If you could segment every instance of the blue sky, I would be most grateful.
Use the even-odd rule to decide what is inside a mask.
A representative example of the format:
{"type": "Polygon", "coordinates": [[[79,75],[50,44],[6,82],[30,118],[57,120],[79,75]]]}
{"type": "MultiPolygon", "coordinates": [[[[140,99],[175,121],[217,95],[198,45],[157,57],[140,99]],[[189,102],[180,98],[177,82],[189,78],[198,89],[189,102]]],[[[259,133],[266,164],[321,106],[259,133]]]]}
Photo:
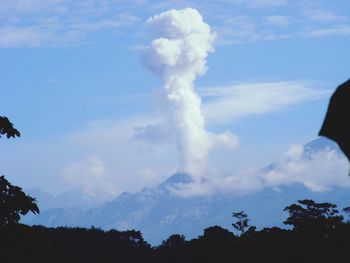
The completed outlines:
{"type": "Polygon", "coordinates": [[[156,122],[160,115],[159,91],[162,86],[161,79],[147,70],[141,63],[141,56],[152,40],[145,21],[150,17],[170,9],[190,7],[197,9],[211,29],[217,33],[214,52],[209,54],[207,61],[208,71],[195,82],[196,90],[203,100],[202,109],[208,130],[218,132],[229,130],[239,138],[240,146],[234,150],[217,149],[212,152],[208,161],[213,164],[215,172],[229,175],[247,169],[257,169],[281,157],[291,144],[304,144],[317,136],[331,92],[341,83],[349,78],[350,58],[350,3],[346,0],[329,1],[317,0],[250,0],[188,1],[58,0],[5,0],[0,2],[0,83],[2,100],[1,115],[8,116],[22,133],[21,138],[14,140],[1,140],[1,171],[13,182],[27,188],[37,186],[47,191],[55,193],[74,188],[82,190],[91,195],[117,194],[123,191],[134,191],[158,182],[176,171],[178,156],[174,142],[162,134],[155,133],[149,141],[138,140],[133,133],[135,129],[156,122]]]}

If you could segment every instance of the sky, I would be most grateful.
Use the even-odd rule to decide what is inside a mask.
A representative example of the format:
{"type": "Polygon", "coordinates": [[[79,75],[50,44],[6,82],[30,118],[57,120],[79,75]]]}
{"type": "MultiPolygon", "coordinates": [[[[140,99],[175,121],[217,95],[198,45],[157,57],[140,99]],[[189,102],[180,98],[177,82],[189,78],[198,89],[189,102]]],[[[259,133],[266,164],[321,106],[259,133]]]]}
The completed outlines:
{"type": "MultiPolygon", "coordinates": [[[[234,191],[255,186],[253,172],[273,162],[289,156],[294,162],[301,150],[297,147],[317,138],[332,90],[349,78],[350,58],[350,2],[346,0],[329,1],[323,0],[229,0],[207,1],[91,0],[1,0],[0,5],[0,64],[1,116],[7,116],[21,132],[21,137],[8,140],[1,138],[0,156],[1,172],[13,183],[25,188],[38,187],[53,194],[72,189],[77,189],[97,198],[107,198],[125,191],[134,191],[157,184],[178,170],[191,169],[183,155],[193,156],[195,145],[204,149],[200,162],[206,164],[199,176],[215,178],[213,185],[233,185],[234,191]],[[147,53],[157,57],[154,40],[166,37],[162,29],[173,18],[149,19],[171,9],[181,10],[185,8],[195,10],[203,18],[202,22],[188,24],[194,31],[200,26],[208,37],[187,42],[197,47],[208,43],[199,60],[205,66],[188,82],[195,102],[186,104],[198,112],[200,136],[187,136],[173,121],[175,106],[165,99],[167,80],[165,72],[174,72],[175,67],[155,71],[149,68],[147,53]],[[223,142],[218,146],[211,146],[213,141],[223,142]],[[204,148],[204,141],[211,145],[204,148]]],[[[308,168],[298,170],[310,173],[310,177],[293,176],[313,189],[323,190],[333,179],[325,176],[321,184],[312,172],[325,156],[318,156],[308,168]]],[[[285,173],[276,180],[276,174],[265,175],[275,183],[294,181],[285,173]]],[[[334,156],[328,154],[327,158],[334,162],[334,156]]],[[[181,70],[186,66],[181,64],[175,68],[181,70]]],[[[340,186],[344,182],[343,177],[337,181],[340,186]]],[[[197,191],[191,188],[186,192],[197,191]]]]}

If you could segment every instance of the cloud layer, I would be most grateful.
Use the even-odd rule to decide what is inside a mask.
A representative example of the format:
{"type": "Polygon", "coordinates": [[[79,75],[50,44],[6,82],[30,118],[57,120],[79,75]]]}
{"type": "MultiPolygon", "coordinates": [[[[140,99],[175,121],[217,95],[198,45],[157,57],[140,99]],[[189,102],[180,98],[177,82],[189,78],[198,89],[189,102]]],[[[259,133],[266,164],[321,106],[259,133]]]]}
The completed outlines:
{"type": "MultiPolygon", "coordinates": [[[[238,44],[251,42],[276,40],[290,38],[348,36],[349,16],[344,10],[348,10],[348,3],[341,1],[335,5],[327,5],[322,1],[314,0],[310,1],[266,0],[224,0],[215,2],[207,0],[173,1],[127,0],[91,0],[87,1],[81,0],[72,1],[68,0],[5,0],[0,2],[0,17],[1,21],[0,30],[0,48],[22,47],[58,46],[74,45],[98,41],[95,37],[97,33],[105,32],[110,36],[144,37],[144,29],[142,21],[151,14],[173,8],[183,8],[191,6],[203,12],[210,21],[219,35],[218,40],[219,44],[238,44]]],[[[131,46],[141,46],[145,43],[139,43],[131,46]]]]}
{"type": "Polygon", "coordinates": [[[346,157],[338,150],[327,148],[307,153],[302,145],[292,145],[280,160],[263,169],[257,169],[255,168],[244,170],[234,175],[223,176],[219,177],[208,177],[203,183],[195,183],[183,185],[179,184],[177,187],[169,189],[176,194],[185,197],[210,194],[217,192],[224,192],[236,194],[241,194],[258,191],[268,187],[276,188],[288,185],[299,184],[303,185],[312,191],[321,192],[330,190],[334,187],[346,188],[350,188],[350,182],[348,174],[349,170],[349,163],[346,157]]]}

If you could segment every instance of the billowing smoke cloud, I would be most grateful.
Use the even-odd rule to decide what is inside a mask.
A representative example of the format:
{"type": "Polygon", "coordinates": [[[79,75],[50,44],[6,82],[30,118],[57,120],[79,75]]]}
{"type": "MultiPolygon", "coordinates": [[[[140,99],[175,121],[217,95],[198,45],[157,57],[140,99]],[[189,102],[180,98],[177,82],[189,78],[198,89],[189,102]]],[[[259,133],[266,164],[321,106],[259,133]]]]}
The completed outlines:
{"type": "Polygon", "coordinates": [[[144,60],[146,66],[154,72],[162,77],[164,84],[164,105],[167,124],[175,134],[177,148],[180,155],[180,169],[185,172],[190,173],[198,181],[203,173],[203,169],[210,150],[215,144],[222,144],[231,147],[235,147],[238,143],[238,138],[229,132],[217,135],[210,133],[205,130],[205,120],[201,111],[201,99],[196,93],[194,87],[194,82],[197,76],[202,75],[206,72],[206,59],[209,53],[214,51],[213,44],[215,37],[215,33],[211,31],[209,25],[204,22],[202,17],[197,10],[191,8],[187,8],[182,10],[170,10],[149,18],[147,22],[155,38],[145,53],[144,60]]]}

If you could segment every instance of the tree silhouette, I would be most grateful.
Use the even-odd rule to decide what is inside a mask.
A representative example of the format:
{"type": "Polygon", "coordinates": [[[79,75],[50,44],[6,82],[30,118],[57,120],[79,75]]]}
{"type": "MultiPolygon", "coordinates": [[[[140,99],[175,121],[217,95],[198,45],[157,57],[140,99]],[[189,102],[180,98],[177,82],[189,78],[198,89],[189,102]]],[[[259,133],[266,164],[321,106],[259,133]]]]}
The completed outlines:
{"type": "MultiPolygon", "coordinates": [[[[19,186],[13,186],[10,182],[6,180],[4,176],[0,176],[0,227],[2,227],[18,223],[20,219],[20,215],[25,215],[30,211],[34,213],[34,214],[39,213],[39,209],[36,203],[35,199],[25,194],[19,186]]],[[[13,137],[20,136],[20,132],[14,127],[7,117],[0,117],[0,136],[6,134],[7,138],[13,137]]]]}
{"type": "Polygon", "coordinates": [[[338,207],[334,204],[325,202],[326,203],[317,203],[312,200],[304,199],[306,200],[298,200],[298,204],[293,204],[285,208],[284,211],[288,211],[289,217],[282,223],[286,224],[291,225],[296,229],[311,231],[327,236],[332,231],[339,225],[343,222],[343,216],[337,214],[340,212],[336,209],[338,207]]]}
{"type": "Polygon", "coordinates": [[[204,230],[203,240],[210,240],[214,242],[228,242],[234,238],[235,237],[234,234],[226,229],[216,225],[216,226],[209,227],[205,229],[204,230]]]}
{"type": "Polygon", "coordinates": [[[237,230],[241,232],[241,234],[243,234],[248,231],[253,231],[257,228],[254,226],[250,226],[249,224],[249,220],[247,214],[243,211],[239,211],[241,212],[234,212],[233,211],[232,216],[238,220],[231,225],[237,230]]]}
{"type": "Polygon", "coordinates": [[[17,135],[17,137],[20,137],[20,133],[17,129],[13,127],[13,125],[9,120],[8,118],[4,116],[0,116],[0,138],[1,136],[6,134],[7,138],[13,137],[14,139],[17,135]]]}
{"type": "Polygon", "coordinates": [[[39,213],[39,209],[35,202],[35,199],[25,194],[20,187],[11,185],[5,178],[4,176],[0,176],[0,227],[2,227],[18,223],[19,219],[20,219],[20,215],[25,215],[30,211],[35,214],[39,213]]]}
{"type": "Polygon", "coordinates": [[[186,243],[185,236],[183,235],[178,234],[174,234],[170,236],[169,237],[167,240],[162,241],[162,245],[161,243],[160,247],[177,247],[181,246],[186,243]]]}

